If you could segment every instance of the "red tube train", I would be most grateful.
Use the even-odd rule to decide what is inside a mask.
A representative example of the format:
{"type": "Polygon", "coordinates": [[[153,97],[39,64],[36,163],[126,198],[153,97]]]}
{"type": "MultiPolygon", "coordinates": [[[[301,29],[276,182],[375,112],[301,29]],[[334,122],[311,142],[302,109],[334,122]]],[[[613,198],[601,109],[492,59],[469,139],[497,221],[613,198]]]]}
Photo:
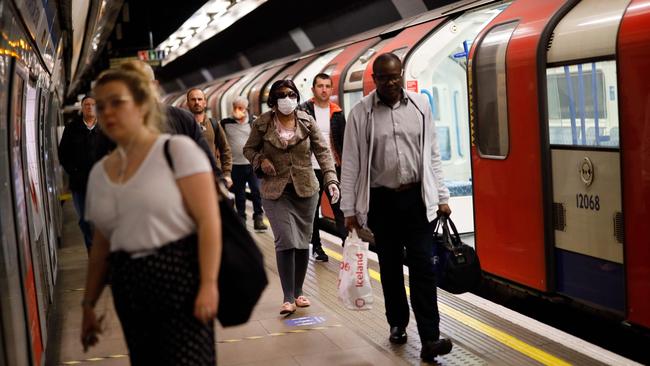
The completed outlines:
{"type": "MultiPolygon", "coordinates": [[[[334,99],[347,114],[353,105],[373,89],[371,65],[377,54],[392,51],[404,60],[404,88],[426,95],[431,105],[456,222],[462,232],[473,233],[485,275],[543,296],[561,296],[597,310],[603,310],[645,330],[650,329],[650,233],[644,224],[650,221],[650,78],[646,72],[650,67],[650,0],[518,0],[510,2],[496,1],[464,1],[391,24],[306,53],[272,61],[200,86],[206,93],[211,114],[218,119],[230,114],[230,100],[239,94],[248,97],[252,114],[264,113],[271,83],[279,78],[292,78],[299,87],[303,101],[310,97],[311,78],[320,71],[333,75],[334,99]]],[[[166,97],[166,103],[181,105],[185,100],[184,92],[166,97]]],[[[322,215],[332,217],[327,205],[322,215]]]]}

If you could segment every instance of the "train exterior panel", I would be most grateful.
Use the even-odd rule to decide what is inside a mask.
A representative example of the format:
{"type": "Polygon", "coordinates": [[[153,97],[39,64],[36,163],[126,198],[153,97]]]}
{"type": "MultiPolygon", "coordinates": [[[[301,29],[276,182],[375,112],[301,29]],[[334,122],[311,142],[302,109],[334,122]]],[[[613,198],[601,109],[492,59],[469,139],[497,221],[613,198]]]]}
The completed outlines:
{"type": "Polygon", "coordinates": [[[479,36],[470,56],[472,71],[474,141],[472,150],[473,162],[475,220],[477,249],[485,271],[541,291],[547,291],[549,287],[547,252],[544,224],[544,201],[541,170],[539,119],[534,117],[539,115],[538,92],[539,46],[548,21],[565,5],[566,1],[517,1],[493,20],[479,36]]]}
{"type": "Polygon", "coordinates": [[[0,26],[3,36],[0,41],[0,188],[1,213],[0,218],[0,312],[0,363],[15,365],[39,365],[43,363],[47,339],[47,318],[55,287],[57,265],[56,246],[61,233],[61,217],[59,200],[61,177],[58,165],[56,127],[61,121],[60,107],[63,89],[64,72],[59,24],[49,6],[34,2],[1,2],[0,7],[0,26]]]}
{"type": "Polygon", "coordinates": [[[650,222],[650,211],[647,206],[650,201],[650,135],[650,77],[648,73],[650,66],[650,0],[633,0],[629,5],[621,23],[617,43],[617,55],[620,104],[621,132],[624,225],[625,231],[625,246],[627,306],[627,317],[630,322],[650,329],[650,248],[649,244],[650,229],[647,223],[650,222]]]}
{"type": "Polygon", "coordinates": [[[379,37],[374,37],[358,42],[352,44],[348,46],[325,66],[322,71],[332,77],[332,85],[333,91],[331,101],[340,105],[342,105],[338,96],[343,94],[343,83],[341,82],[347,72],[352,60],[356,60],[360,55],[370,47],[379,41],[379,37]]]}
{"type": "Polygon", "coordinates": [[[372,74],[373,74],[372,65],[377,56],[382,53],[391,52],[397,55],[403,61],[411,49],[427,34],[432,31],[446,19],[440,18],[405,29],[387,43],[380,49],[368,60],[366,69],[364,70],[363,79],[363,91],[365,96],[375,89],[372,74]]]}

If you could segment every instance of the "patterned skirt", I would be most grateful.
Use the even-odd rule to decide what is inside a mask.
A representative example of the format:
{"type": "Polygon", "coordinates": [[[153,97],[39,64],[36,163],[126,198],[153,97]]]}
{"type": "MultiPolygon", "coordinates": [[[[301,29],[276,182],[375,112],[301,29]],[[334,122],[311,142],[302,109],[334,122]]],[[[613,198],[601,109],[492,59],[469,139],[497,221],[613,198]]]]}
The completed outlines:
{"type": "Polygon", "coordinates": [[[125,252],[112,252],[109,257],[114,304],[124,332],[132,365],[216,365],[214,322],[203,324],[193,316],[194,303],[199,285],[198,245],[196,235],[192,235],[159,248],[154,254],[135,258],[125,252]]]}

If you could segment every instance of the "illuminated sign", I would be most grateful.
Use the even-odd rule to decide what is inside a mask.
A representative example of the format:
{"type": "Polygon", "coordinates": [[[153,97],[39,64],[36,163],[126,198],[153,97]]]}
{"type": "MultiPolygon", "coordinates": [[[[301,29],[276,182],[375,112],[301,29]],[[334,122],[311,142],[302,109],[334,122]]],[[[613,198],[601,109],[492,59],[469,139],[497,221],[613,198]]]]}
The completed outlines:
{"type": "Polygon", "coordinates": [[[155,50],[151,49],[153,50],[144,50],[138,51],[138,59],[142,61],[159,61],[165,58],[166,54],[165,50],[155,50]]]}

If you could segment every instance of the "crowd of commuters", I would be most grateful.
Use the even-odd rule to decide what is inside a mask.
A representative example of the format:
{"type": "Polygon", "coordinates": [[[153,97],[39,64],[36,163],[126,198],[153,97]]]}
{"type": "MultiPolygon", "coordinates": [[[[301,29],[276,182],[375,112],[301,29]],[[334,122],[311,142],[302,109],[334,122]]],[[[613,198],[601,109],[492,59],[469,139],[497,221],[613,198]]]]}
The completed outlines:
{"type": "Polygon", "coordinates": [[[329,200],[336,220],[336,234],[344,243],[349,231],[368,228],[373,232],[378,254],[390,341],[400,345],[407,341],[406,328],[410,318],[403,277],[404,257],[409,267],[412,305],[422,345],[421,357],[425,362],[452,351],[451,341],[440,338],[435,275],[431,260],[434,250],[432,222],[437,215],[450,215],[449,192],[443,182],[440,154],[429,104],[420,95],[403,89],[401,60],[392,53],[378,55],[373,64],[374,90],[351,109],[347,123],[340,107],[331,101],[332,81],[328,74],[316,74],[312,86],[313,97],[300,105],[300,93],[292,80],[277,80],[271,86],[267,103],[270,110],[257,117],[249,115],[246,97],[234,97],[230,115],[220,121],[210,118],[205,93],[196,87],[186,91],[188,111],[161,104],[154,72],[146,63],[135,61],[102,73],[96,81],[91,95],[82,100],[82,119],[66,126],[60,148],[60,160],[70,178],[70,187],[89,255],[86,290],[83,301],[82,343],[85,348],[97,344],[101,325],[93,307],[109,281],[132,364],[208,365],[216,363],[214,322],[219,302],[218,279],[222,248],[220,215],[215,180],[221,181],[234,193],[236,210],[242,221],[246,221],[246,186],[251,192],[254,231],[266,231],[265,213],[274,237],[277,266],[283,293],[280,314],[287,315],[311,304],[302,289],[309,263],[310,243],[316,261],[329,261],[320,241],[320,200],[324,192],[329,200]]]}

